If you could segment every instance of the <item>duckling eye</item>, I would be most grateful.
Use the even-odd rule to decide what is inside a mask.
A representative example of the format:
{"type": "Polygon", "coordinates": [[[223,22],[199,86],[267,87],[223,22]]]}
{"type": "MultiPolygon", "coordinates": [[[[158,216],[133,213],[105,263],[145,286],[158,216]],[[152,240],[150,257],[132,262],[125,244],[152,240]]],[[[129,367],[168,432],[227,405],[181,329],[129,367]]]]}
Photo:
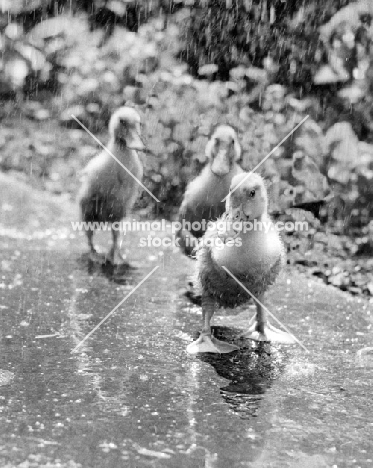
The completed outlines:
{"type": "Polygon", "coordinates": [[[252,198],[254,198],[256,193],[256,191],[255,190],[251,190],[249,193],[249,197],[252,198]]]}

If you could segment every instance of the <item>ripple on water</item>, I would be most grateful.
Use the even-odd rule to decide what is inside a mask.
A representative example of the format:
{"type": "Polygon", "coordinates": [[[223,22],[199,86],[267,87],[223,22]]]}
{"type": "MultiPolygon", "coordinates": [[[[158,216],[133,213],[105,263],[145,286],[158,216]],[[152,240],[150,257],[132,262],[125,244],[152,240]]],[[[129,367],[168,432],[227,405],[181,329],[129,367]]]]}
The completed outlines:
{"type": "Polygon", "coordinates": [[[13,373],[9,371],[0,369],[0,386],[6,385],[10,383],[14,376],[14,373],[13,373]]]}
{"type": "Polygon", "coordinates": [[[289,362],[284,373],[284,377],[290,380],[292,379],[303,378],[310,376],[313,376],[316,371],[316,369],[319,367],[315,364],[307,361],[306,359],[294,359],[289,362]]]}
{"type": "Polygon", "coordinates": [[[367,347],[359,350],[356,354],[356,363],[361,366],[366,367],[373,367],[373,347],[367,347]]]}

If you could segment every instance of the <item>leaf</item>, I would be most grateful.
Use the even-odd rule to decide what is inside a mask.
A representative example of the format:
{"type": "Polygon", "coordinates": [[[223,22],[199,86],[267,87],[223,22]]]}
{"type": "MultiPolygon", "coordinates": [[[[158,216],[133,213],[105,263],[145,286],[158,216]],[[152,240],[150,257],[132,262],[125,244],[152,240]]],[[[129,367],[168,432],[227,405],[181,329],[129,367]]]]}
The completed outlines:
{"type": "Polygon", "coordinates": [[[349,76],[347,72],[338,74],[328,65],[324,65],[317,71],[313,79],[314,83],[318,85],[327,85],[335,83],[345,82],[349,80],[349,76]]]}
{"type": "Polygon", "coordinates": [[[355,85],[343,88],[343,89],[338,92],[338,96],[348,101],[349,104],[355,104],[364,98],[364,97],[366,93],[361,87],[356,84],[355,85]]]}
{"type": "Polygon", "coordinates": [[[201,66],[198,70],[198,74],[201,76],[208,76],[212,75],[218,71],[218,66],[214,64],[208,64],[201,66]]]}
{"type": "Polygon", "coordinates": [[[267,78],[268,74],[266,70],[256,67],[248,67],[246,70],[246,77],[253,81],[257,82],[261,82],[268,79],[267,78]]]}
{"type": "Polygon", "coordinates": [[[332,126],[326,133],[325,139],[327,150],[331,155],[333,159],[339,163],[344,165],[347,170],[354,166],[359,157],[358,139],[349,122],[341,122],[332,126]]]}

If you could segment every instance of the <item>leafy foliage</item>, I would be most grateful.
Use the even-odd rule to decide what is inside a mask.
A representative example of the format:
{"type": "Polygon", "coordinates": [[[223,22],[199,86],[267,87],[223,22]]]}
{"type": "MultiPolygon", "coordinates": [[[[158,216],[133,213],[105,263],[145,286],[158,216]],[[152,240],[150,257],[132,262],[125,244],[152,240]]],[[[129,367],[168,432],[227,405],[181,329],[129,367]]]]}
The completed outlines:
{"type": "MultiPolygon", "coordinates": [[[[24,37],[37,48],[59,58],[55,78],[61,90],[53,100],[53,107],[48,109],[33,107],[34,119],[42,121],[45,115],[58,115],[60,123],[67,128],[80,129],[77,123],[72,117],[72,113],[91,130],[105,139],[108,120],[113,109],[125,103],[135,105],[143,113],[145,138],[153,154],[146,157],[146,176],[148,188],[161,200],[162,205],[154,205],[153,200],[145,194],[141,203],[142,208],[171,216],[180,201],[188,181],[197,174],[205,162],[204,149],[209,135],[217,124],[227,123],[237,128],[243,149],[242,167],[251,169],[308,113],[319,118],[321,105],[314,99],[298,99],[280,84],[269,84],[280,70],[272,66],[272,80],[264,80],[263,69],[243,66],[244,54],[233,64],[242,63],[229,71],[229,82],[211,82],[211,77],[221,74],[220,66],[208,64],[199,68],[199,74],[207,79],[199,80],[189,75],[185,66],[176,61],[173,56],[179,48],[179,29],[171,23],[165,31],[163,19],[154,20],[142,26],[136,34],[117,27],[109,38],[104,30],[91,31],[84,18],[62,16],[43,21],[24,37]],[[244,93],[248,80],[263,81],[259,90],[260,106],[254,107],[253,93],[244,93]]],[[[337,203],[330,210],[331,217],[350,222],[366,224],[372,211],[369,201],[371,194],[372,151],[369,144],[361,142],[346,118],[346,122],[335,125],[334,119],[327,119],[319,125],[311,118],[261,167],[262,173],[270,181],[274,210],[282,210],[289,206],[322,198],[329,194],[331,184],[337,195],[337,203]],[[356,144],[347,146],[347,138],[356,144]]],[[[254,41],[264,40],[262,52],[254,52],[252,57],[265,59],[264,50],[271,45],[273,31],[284,39],[289,32],[301,27],[319,3],[315,1],[311,7],[304,7],[290,22],[289,18],[292,2],[271,2],[265,3],[257,1],[248,10],[246,3],[232,3],[232,8],[219,4],[219,11],[227,22],[238,18],[238,28],[242,26],[241,19],[234,16],[245,9],[246,13],[242,18],[255,18],[269,28],[260,35],[248,29],[254,41]]],[[[206,19],[200,15],[202,8],[197,8],[191,13],[201,20],[211,22],[211,38],[222,33],[227,41],[234,29],[215,28],[217,2],[208,2],[206,19]]],[[[331,6],[319,16],[326,19],[335,7],[331,6]]],[[[212,43],[205,43],[203,51],[213,51],[212,43]]],[[[93,150],[90,145],[84,150],[87,155],[93,150]]],[[[11,161],[6,157],[6,168],[11,167],[11,161]]],[[[298,69],[306,73],[307,64],[298,69]]],[[[57,177],[55,185],[59,187],[61,181],[57,177]]],[[[315,25],[318,20],[314,19],[308,25],[315,25]]],[[[235,47],[243,37],[238,36],[235,47]]],[[[271,68],[267,63],[266,75],[271,68]]]]}
{"type": "MultiPolygon", "coordinates": [[[[41,121],[47,116],[57,115],[62,126],[73,129],[80,129],[72,114],[105,142],[108,121],[113,109],[125,103],[136,106],[143,115],[145,139],[152,154],[146,156],[146,184],[162,203],[155,205],[152,199],[145,193],[140,204],[143,209],[171,216],[179,205],[187,184],[199,171],[206,162],[204,151],[208,138],[216,125],[226,122],[237,129],[243,149],[242,166],[250,170],[312,110],[313,101],[296,99],[281,85],[267,85],[264,90],[260,110],[252,108],[249,96],[241,91],[239,66],[234,72],[236,88],[221,82],[195,79],[186,72],[186,66],[175,61],[173,54],[178,47],[178,29],[171,25],[165,32],[162,20],[156,20],[141,27],[136,34],[119,28],[102,44],[105,31],[90,31],[84,19],[59,17],[59,28],[54,24],[57,19],[46,20],[31,31],[27,37],[42,48],[46,38],[49,49],[55,50],[62,37],[64,46],[59,48],[59,70],[56,77],[61,91],[53,98],[53,107],[48,109],[28,106],[34,118],[41,121]]],[[[371,211],[366,201],[370,195],[371,147],[367,144],[359,143],[348,123],[340,131],[334,126],[324,137],[324,129],[311,118],[261,166],[261,172],[270,182],[273,210],[281,210],[293,205],[323,198],[330,192],[328,183],[334,186],[341,204],[330,213],[336,218],[345,219],[349,210],[357,210],[353,218],[366,220],[371,211]],[[356,142],[353,152],[340,139],[349,137],[356,142]],[[355,151],[363,151],[366,155],[361,163],[355,151]]],[[[59,169],[48,170],[41,167],[41,173],[55,174],[60,170],[67,178],[71,172],[62,170],[60,164],[59,169]]],[[[94,142],[84,149],[83,165],[94,150],[94,142]]],[[[53,175],[56,179],[47,183],[59,191],[62,179],[53,175]]],[[[11,161],[6,157],[6,168],[12,167],[11,161]]],[[[74,168],[77,162],[74,155],[74,168]]]]}
{"type": "Polygon", "coordinates": [[[265,60],[273,61],[273,81],[287,85],[297,85],[306,90],[310,88],[313,76],[322,60],[325,60],[325,48],[318,31],[319,26],[328,20],[338,9],[347,4],[348,0],[329,1],[317,0],[301,3],[294,0],[284,2],[280,0],[256,0],[248,2],[244,0],[235,0],[230,2],[208,1],[206,6],[194,6],[185,20],[183,48],[181,54],[188,64],[192,73],[197,75],[201,66],[211,63],[217,65],[216,76],[221,79],[228,80],[230,76],[230,70],[242,64],[265,68],[265,60]]]}

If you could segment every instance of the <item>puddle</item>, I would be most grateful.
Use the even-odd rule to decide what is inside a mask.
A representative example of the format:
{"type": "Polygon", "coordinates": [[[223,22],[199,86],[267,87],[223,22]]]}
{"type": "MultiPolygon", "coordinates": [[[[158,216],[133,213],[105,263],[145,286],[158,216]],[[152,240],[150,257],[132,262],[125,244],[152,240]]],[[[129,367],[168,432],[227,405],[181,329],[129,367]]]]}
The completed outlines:
{"type": "MultiPolygon", "coordinates": [[[[198,333],[201,319],[199,306],[190,304],[182,293],[194,263],[167,250],[162,258],[150,249],[129,249],[129,262],[137,268],[90,265],[85,254],[85,239],[65,237],[52,245],[42,239],[2,238],[3,264],[1,297],[0,384],[0,466],[22,466],[103,467],[204,467],[212,468],[326,466],[371,466],[373,432],[371,397],[373,371],[369,310],[366,304],[341,293],[297,276],[289,283],[286,274],[267,297],[272,311],[293,330],[311,352],[307,354],[298,346],[273,346],[253,347],[250,341],[241,341],[242,350],[229,355],[188,357],[185,347],[198,333]],[[81,342],[157,264],[159,269],[141,286],[86,340],[81,342]],[[75,354],[71,352],[81,343],[75,354]]],[[[236,340],[248,314],[238,311],[218,311],[215,322],[217,335],[229,341],[236,340]]]]}

